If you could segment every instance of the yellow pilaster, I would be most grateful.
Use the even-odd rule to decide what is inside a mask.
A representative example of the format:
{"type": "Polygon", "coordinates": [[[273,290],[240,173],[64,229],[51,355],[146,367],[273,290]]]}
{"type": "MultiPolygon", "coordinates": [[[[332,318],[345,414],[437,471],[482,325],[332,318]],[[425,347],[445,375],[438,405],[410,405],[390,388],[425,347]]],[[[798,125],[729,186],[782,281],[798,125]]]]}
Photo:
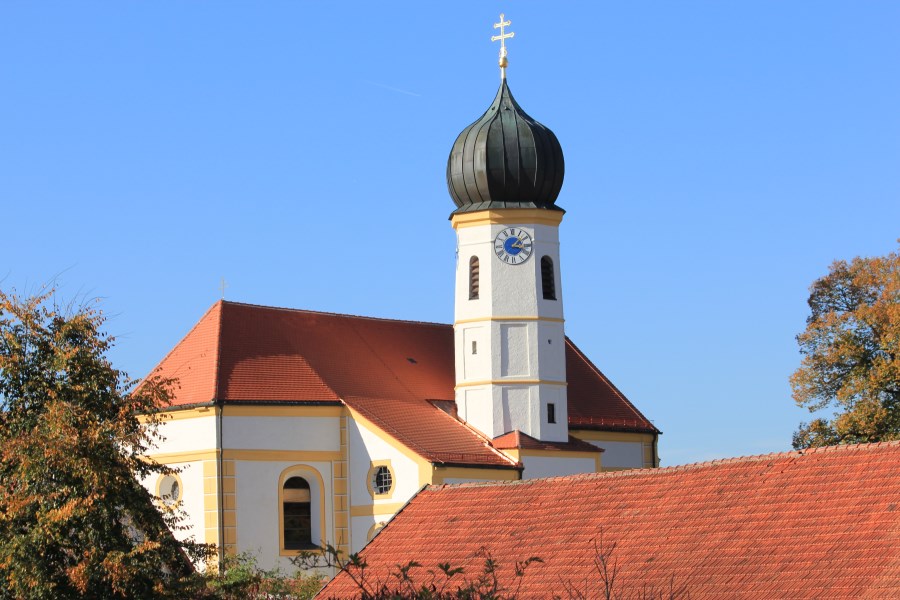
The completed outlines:
{"type": "Polygon", "coordinates": [[[220,525],[223,526],[221,539],[224,551],[228,555],[236,554],[237,541],[236,528],[236,492],[235,467],[234,460],[221,460],[221,474],[219,470],[219,462],[215,457],[203,461],[204,505],[204,541],[209,544],[219,545],[220,541],[220,525]],[[222,490],[222,505],[219,504],[219,491],[220,485],[222,490]]]}
{"type": "Polygon", "coordinates": [[[348,460],[349,454],[348,426],[348,417],[345,413],[340,418],[340,451],[341,459],[332,462],[333,506],[334,532],[334,547],[345,556],[349,555],[350,550],[349,527],[349,482],[348,478],[349,468],[348,460]]]}

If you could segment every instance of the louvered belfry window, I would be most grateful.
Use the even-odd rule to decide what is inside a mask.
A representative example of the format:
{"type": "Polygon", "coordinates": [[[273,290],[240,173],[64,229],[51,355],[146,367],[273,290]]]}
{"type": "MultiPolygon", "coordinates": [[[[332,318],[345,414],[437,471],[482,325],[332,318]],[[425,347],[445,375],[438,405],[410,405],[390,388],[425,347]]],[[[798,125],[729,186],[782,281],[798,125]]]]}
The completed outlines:
{"type": "Polygon", "coordinates": [[[472,256],[469,263],[469,298],[470,300],[479,298],[479,274],[480,270],[479,265],[479,260],[477,256],[472,256]]]}
{"type": "Polygon", "coordinates": [[[543,298],[547,300],[556,300],[555,280],[553,262],[549,256],[544,256],[541,260],[541,271],[543,298]]]}

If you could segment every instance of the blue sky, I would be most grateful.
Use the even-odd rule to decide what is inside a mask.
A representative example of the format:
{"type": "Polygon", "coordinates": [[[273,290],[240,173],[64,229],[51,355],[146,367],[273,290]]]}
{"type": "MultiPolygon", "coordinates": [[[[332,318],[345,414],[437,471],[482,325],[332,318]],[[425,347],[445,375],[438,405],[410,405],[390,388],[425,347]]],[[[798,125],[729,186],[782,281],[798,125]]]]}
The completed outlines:
{"type": "Polygon", "coordinates": [[[489,106],[499,82],[492,25],[502,10],[511,22],[509,83],[522,108],[555,131],[565,151],[567,174],[558,203],[568,211],[561,229],[563,290],[568,334],[660,429],[663,465],[785,450],[804,411],[793,406],[787,379],[801,360],[793,337],[805,327],[807,287],[833,260],[896,250],[900,226],[900,8],[897,2],[470,2],[288,2],[6,2],[0,5],[0,206],[4,245],[0,266],[1,287],[32,293],[54,280],[64,298],[101,297],[118,345],[112,358],[133,376],[145,375],[219,296],[220,277],[228,281],[228,300],[423,321],[451,322],[455,244],[445,180],[446,159],[455,136],[489,106]]]}

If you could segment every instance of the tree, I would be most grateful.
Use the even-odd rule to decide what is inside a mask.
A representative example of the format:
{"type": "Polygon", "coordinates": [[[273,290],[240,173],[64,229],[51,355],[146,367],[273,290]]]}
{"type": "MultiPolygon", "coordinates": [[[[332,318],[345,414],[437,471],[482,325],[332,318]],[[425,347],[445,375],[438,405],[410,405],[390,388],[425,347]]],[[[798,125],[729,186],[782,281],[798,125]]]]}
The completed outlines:
{"type": "Polygon", "coordinates": [[[224,568],[221,572],[211,570],[206,573],[207,585],[207,594],[210,600],[267,600],[278,598],[293,600],[311,600],[324,585],[326,578],[314,571],[310,572],[298,571],[292,575],[285,573],[278,567],[267,570],[259,567],[255,555],[249,552],[233,555],[225,555],[224,568]]]}
{"type": "Polygon", "coordinates": [[[114,340],[101,330],[105,319],[97,308],[58,308],[51,293],[25,299],[0,291],[0,598],[146,598],[191,597],[202,583],[189,561],[204,559],[210,549],[203,544],[177,541],[170,531],[179,527],[180,512],[160,509],[138,479],[174,471],[142,457],[158,437],[156,411],[169,402],[171,381],[148,379],[138,390],[126,374],[114,368],[106,355],[114,340]]]}
{"type": "Polygon", "coordinates": [[[803,358],[800,368],[791,376],[793,397],[799,406],[806,407],[812,412],[828,408],[835,410],[832,418],[817,418],[808,423],[802,423],[792,439],[796,449],[834,444],[870,442],[900,439],[900,309],[900,253],[894,252],[883,257],[855,258],[851,262],[837,261],[832,264],[828,274],[812,283],[808,302],[811,310],[806,329],[797,338],[803,358]]]}
{"type": "MultiPolygon", "coordinates": [[[[544,562],[538,556],[514,562],[513,576],[510,581],[501,581],[498,571],[499,565],[487,548],[482,547],[473,555],[482,561],[481,570],[472,577],[467,576],[462,567],[452,567],[450,563],[438,563],[435,569],[425,569],[418,561],[410,561],[403,565],[396,565],[386,578],[373,578],[368,570],[368,563],[357,552],[346,557],[330,544],[315,551],[303,552],[291,562],[303,571],[313,571],[326,568],[336,570],[339,576],[344,576],[349,579],[352,597],[343,589],[340,596],[327,596],[327,600],[350,599],[357,600],[516,600],[527,570],[534,564],[544,562]]],[[[324,589],[320,596],[329,593],[324,589]]]]}

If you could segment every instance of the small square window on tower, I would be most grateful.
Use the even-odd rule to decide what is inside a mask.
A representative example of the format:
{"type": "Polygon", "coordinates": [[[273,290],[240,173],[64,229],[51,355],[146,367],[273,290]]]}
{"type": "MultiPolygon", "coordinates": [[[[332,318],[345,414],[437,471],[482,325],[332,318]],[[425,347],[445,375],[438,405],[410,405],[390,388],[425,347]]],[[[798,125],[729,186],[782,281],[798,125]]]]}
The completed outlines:
{"type": "Polygon", "coordinates": [[[552,424],[556,424],[556,416],[555,403],[548,403],[547,408],[547,413],[548,423],[552,424]]]}

